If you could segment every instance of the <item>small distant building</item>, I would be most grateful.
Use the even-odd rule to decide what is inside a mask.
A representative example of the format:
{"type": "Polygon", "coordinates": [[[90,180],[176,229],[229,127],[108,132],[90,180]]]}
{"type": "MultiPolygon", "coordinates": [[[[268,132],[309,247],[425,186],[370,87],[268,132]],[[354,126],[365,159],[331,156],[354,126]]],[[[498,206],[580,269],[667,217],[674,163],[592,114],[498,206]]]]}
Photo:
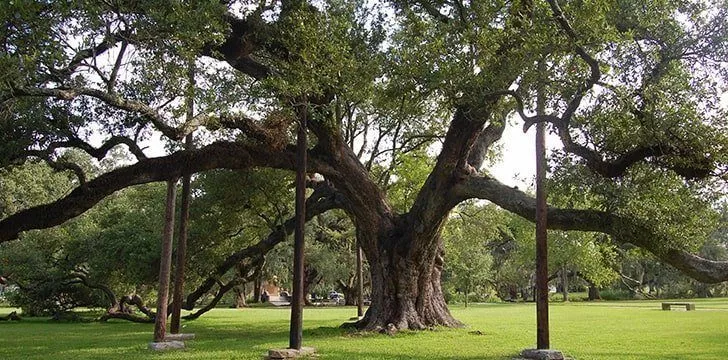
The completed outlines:
{"type": "Polygon", "coordinates": [[[261,284],[262,292],[267,292],[268,295],[273,296],[279,296],[280,294],[280,288],[276,284],[272,282],[265,281],[261,284]]]}

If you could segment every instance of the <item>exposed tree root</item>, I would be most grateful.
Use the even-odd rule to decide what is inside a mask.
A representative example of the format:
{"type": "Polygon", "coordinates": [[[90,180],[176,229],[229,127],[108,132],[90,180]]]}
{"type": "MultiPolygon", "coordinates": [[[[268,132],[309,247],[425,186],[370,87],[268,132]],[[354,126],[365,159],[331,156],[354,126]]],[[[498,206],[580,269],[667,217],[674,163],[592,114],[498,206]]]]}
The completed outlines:
{"type": "Polygon", "coordinates": [[[102,321],[106,321],[110,319],[121,319],[133,322],[142,323],[153,323],[155,320],[156,314],[144,304],[143,300],[137,294],[131,295],[123,296],[118,303],[115,304],[107,310],[108,311],[97,320],[102,321]],[[133,305],[141,312],[146,316],[136,315],[129,305],[133,305]]]}
{"type": "Polygon", "coordinates": [[[14,311],[9,314],[9,315],[2,317],[0,317],[0,321],[19,321],[23,319],[18,315],[16,311],[14,311]]]}

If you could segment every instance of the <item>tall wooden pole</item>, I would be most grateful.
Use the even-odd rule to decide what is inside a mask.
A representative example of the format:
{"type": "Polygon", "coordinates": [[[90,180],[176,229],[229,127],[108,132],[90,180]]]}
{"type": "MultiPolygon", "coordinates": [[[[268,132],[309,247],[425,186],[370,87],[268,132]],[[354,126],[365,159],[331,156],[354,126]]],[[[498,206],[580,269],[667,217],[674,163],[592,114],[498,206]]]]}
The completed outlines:
{"type": "Polygon", "coordinates": [[[357,239],[356,254],[357,287],[358,291],[357,298],[357,316],[362,318],[363,314],[363,255],[363,251],[357,239]]]}
{"type": "MultiPolygon", "coordinates": [[[[182,177],[182,187],[179,230],[177,245],[177,256],[175,266],[175,280],[173,294],[173,304],[171,319],[170,332],[173,334],[178,334],[180,330],[180,326],[181,310],[183,301],[185,268],[188,232],[191,185],[191,174],[187,173],[182,177]]],[[[186,120],[188,121],[194,117],[194,62],[190,65],[189,74],[189,87],[186,102],[186,120]]],[[[193,134],[191,133],[185,137],[185,149],[190,151],[193,147],[193,134]]]]}
{"type": "Polygon", "coordinates": [[[307,104],[304,104],[303,111],[299,112],[299,126],[297,136],[296,182],[295,213],[296,222],[294,240],[293,295],[291,306],[290,337],[289,348],[294,349],[301,349],[302,341],[302,321],[304,298],[304,241],[305,219],[306,164],[307,136],[306,132],[307,122],[307,104]]]}
{"type": "Polygon", "coordinates": [[[165,221],[162,239],[162,246],[159,277],[159,284],[157,304],[157,309],[155,319],[154,342],[163,342],[166,334],[167,311],[172,249],[172,242],[174,234],[175,201],[176,193],[176,179],[167,182],[165,221]]]}
{"type": "MultiPolygon", "coordinates": [[[[536,298],[537,306],[537,349],[549,349],[549,339],[548,291],[548,261],[547,232],[547,216],[546,191],[544,181],[546,173],[545,140],[545,122],[539,121],[536,125],[536,236],[536,282],[537,294],[536,298]]],[[[545,94],[542,83],[539,83],[537,98],[537,115],[543,115],[545,111],[545,94]]],[[[539,76],[543,76],[545,63],[543,59],[539,64],[539,76]]]]}
{"type": "MultiPolygon", "coordinates": [[[[184,280],[186,257],[188,231],[191,185],[191,174],[186,174],[182,180],[182,195],[180,213],[180,219],[178,239],[176,248],[175,279],[173,294],[172,311],[170,330],[171,334],[178,334],[180,330],[180,322],[184,291],[184,280]]],[[[186,136],[186,149],[192,149],[192,133],[186,136]]]]}

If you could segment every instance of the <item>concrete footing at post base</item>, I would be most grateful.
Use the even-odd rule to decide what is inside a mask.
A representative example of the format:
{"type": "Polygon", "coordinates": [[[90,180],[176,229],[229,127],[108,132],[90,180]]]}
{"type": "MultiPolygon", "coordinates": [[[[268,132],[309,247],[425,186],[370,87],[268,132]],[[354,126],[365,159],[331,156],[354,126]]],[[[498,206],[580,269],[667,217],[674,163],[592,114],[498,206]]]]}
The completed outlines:
{"type": "Polygon", "coordinates": [[[570,358],[564,356],[562,352],[558,350],[548,349],[526,349],[521,352],[520,357],[513,360],[570,360],[570,358]]]}
{"type": "Polygon", "coordinates": [[[180,341],[165,341],[161,342],[153,342],[149,343],[149,349],[156,351],[164,351],[182,349],[186,348],[184,342],[180,341]]]}
{"type": "Polygon", "coordinates": [[[303,358],[315,358],[317,355],[315,349],[311,347],[303,347],[300,349],[292,349],[288,348],[284,349],[272,349],[268,351],[268,355],[263,358],[269,360],[283,360],[303,358]]]}
{"type": "Polygon", "coordinates": [[[177,334],[166,334],[164,340],[167,341],[180,341],[191,340],[195,338],[195,334],[189,333],[179,333],[177,334]]]}
{"type": "Polygon", "coordinates": [[[157,351],[164,351],[184,349],[185,345],[184,340],[191,340],[195,338],[195,334],[187,333],[180,333],[178,334],[166,334],[163,342],[151,342],[148,347],[150,350],[157,351]]]}

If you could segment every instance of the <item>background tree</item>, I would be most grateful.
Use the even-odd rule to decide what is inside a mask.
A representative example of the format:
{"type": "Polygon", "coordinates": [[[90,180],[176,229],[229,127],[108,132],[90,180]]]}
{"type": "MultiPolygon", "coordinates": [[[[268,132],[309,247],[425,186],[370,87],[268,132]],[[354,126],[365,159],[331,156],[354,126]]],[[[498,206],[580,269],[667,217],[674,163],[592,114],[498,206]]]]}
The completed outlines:
{"type": "MultiPolygon", "coordinates": [[[[90,212],[58,228],[28,234],[28,241],[3,244],[0,253],[4,260],[0,271],[21,286],[12,302],[31,315],[60,313],[78,306],[98,306],[114,310],[123,295],[136,294],[146,298],[154,294],[152,285],[156,278],[155,268],[159,265],[158,227],[162,220],[154,216],[155,211],[162,211],[161,197],[164,190],[154,184],[127,189],[105,200],[90,212]]],[[[8,184],[6,197],[16,203],[31,194],[39,198],[51,196],[56,189],[63,188],[56,183],[70,180],[62,173],[56,173],[45,164],[28,163],[2,175],[3,184],[8,184]]]]}
{"type": "Polygon", "coordinates": [[[488,242],[499,235],[497,224],[503,221],[498,218],[504,214],[493,205],[480,206],[470,203],[463,203],[456,209],[444,232],[445,250],[445,259],[444,276],[446,284],[453,286],[456,291],[463,293],[465,305],[467,308],[471,292],[475,292],[476,300],[489,296],[492,283],[492,259],[487,246],[488,242]]]}

